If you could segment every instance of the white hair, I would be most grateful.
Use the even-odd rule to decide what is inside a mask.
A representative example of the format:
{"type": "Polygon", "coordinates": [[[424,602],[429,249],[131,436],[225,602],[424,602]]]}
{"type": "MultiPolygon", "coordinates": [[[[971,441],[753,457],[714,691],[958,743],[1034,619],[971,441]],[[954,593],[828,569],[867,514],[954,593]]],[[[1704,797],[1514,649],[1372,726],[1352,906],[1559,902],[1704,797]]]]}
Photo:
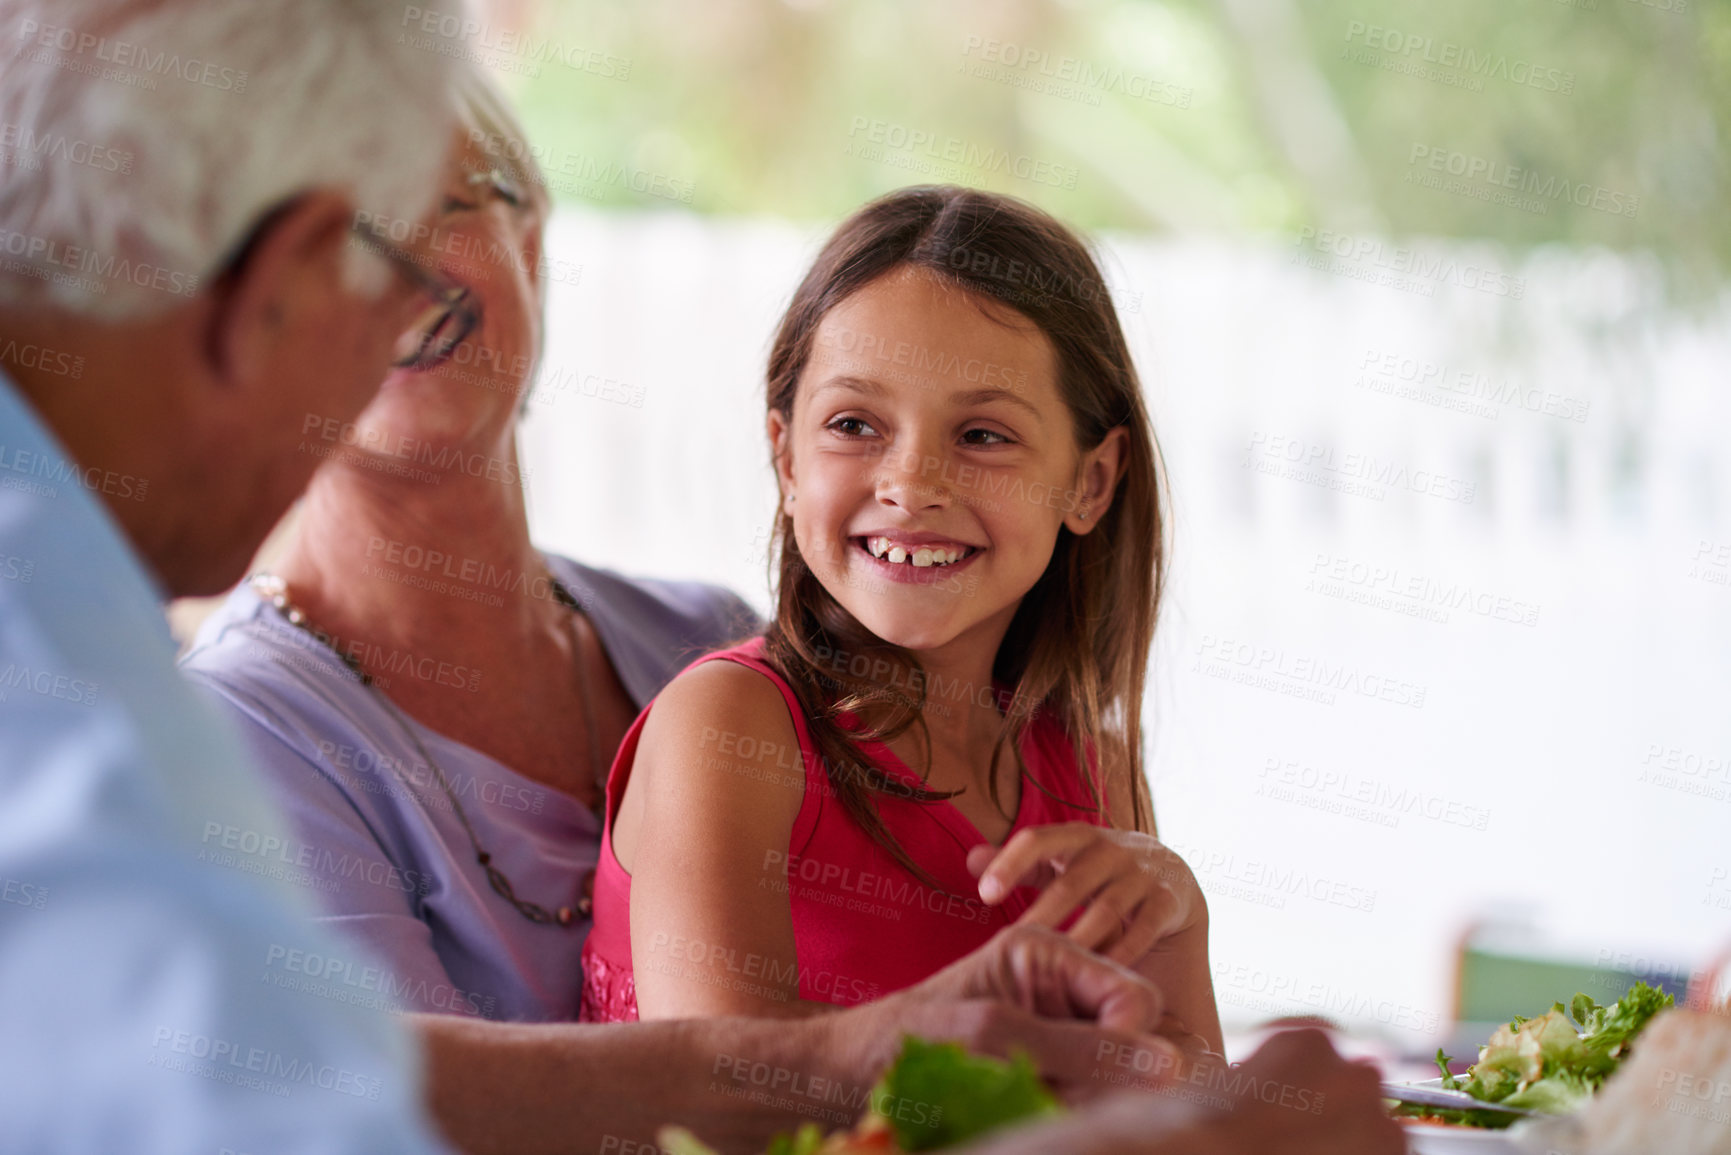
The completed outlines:
{"type": "Polygon", "coordinates": [[[494,165],[507,175],[529,195],[531,209],[538,224],[543,224],[551,210],[551,200],[545,175],[528,142],[527,133],[509,98],[490,75],[477,69],[457,78],[455,90],[458,123],[494,165]]]}
{"type": "MultiPolygon", "coordinates": [[[[379,219],[417,219],[437,194],[456,125],[452,94],[464,65],[415,36],[402,3],[381,0],[0,0],[0,300],[39,302],[106,319],[145,315],[193,295],[269,211],[310,188],[336,189],[379,219]]],[[[344,279],[352,290],[376,293],[390,275],[382,263],[351,245],[344,279]]]]}

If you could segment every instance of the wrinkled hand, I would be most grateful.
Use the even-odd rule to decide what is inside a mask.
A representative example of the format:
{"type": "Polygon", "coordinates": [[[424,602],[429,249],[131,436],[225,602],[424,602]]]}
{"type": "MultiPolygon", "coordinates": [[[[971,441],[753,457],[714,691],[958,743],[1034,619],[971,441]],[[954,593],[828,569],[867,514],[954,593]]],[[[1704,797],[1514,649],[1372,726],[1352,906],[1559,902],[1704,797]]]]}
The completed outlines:
{"type": "Polygon", "coordinates": [[[1377,1073],[1367,1065],[1344,1061],[1320,1032],[1306,1030],[1277,1034],[1246,1062],[1236,1068],[1183,1066],[1180,1077],[1150,1094],[1125,1094],[1051,1123],[1009,1131],[967,1149],[977,1155],[1035,1155],[1057,1150],[1078,1155],[1402,1155],[1406,1150],[1404,1134],[1383,1110],[1377,1073]]]}
{"type": "Polygon", "coordinates": [[[1045,1077],[1069,1099],[1085,1099],[1111,1089],[1096,1078],[1100,1055],[1121,1047],[1153,1052],[1165,1065],[1175,1064],[1183,1046],[1156,1036],[1175,1027],[1163,1013],[1162,995],[1146,978],[1081,948],[1074,941],[1040,926],[1017,926],[1000,931],[989,943],[914,987],[873,1003],[825,1017],[846,1062],[868,1084],[894,1056],[904,1033],[959,1042],[973,1050],[1003,1056],[1018,1048],[1028,1054],[1045,1077]]]}
{"type": "Polygon", "coordinates": [[[999,848],[979,846],[968,854],[968,868],[979,877],[980,898],[989,905],[999,903],[1018,885],[1033,885],[1043,891],[1017,923],[1056,927],[1080,907],[1086,907],[1067,933],[1071,941],[1132,967],[1164,940],[1207,925],[1206,903],[1191,870],[1178,855],[1150,835],[1075,822],[1022,829],[999,848]]]}
{"type": "Polygon", "coordinates": [[[1225,1083],[1231,1087],[1231,1074],[1244,1075],[1234,1108],[1216,1119],[1215,1132],[1222,1138],[1221,1151],[1281,1155],[1398,1155],[1405,1151],[1404,1131],[1385,1113],[1377,1070],[1366,1062],[1349,1062],[1338,1055],[1323,1032],[1307,1029],[1276,1034],[1242,1066],[1225,1074],[1225,1083]]]}
{"type": "Polygon", "coordinates": [[[1071,940],[1033,925],[1005,929],[983,947],[957,961],[915,988],[939,999],[990,998],[1000,1000],[1047,1019],[1093,1021],[1106,1030],[1149,1033],[1161,1022],[1164,1003],[1161,993],[1144,978],[1083,948],[1071,940]]]}

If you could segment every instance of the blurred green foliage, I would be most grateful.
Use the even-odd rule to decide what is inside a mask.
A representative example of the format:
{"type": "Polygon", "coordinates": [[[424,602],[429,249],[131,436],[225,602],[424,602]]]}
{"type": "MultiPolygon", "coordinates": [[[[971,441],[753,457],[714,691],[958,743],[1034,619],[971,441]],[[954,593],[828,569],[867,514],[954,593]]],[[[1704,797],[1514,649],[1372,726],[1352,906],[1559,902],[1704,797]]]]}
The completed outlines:
{"type": "Polygon", "coordinates": [[[956,180],[1021,195],[1082,226],[1246,236],[1321,227],[1405,237],[1487,238],[1518,249],[1558,242],[1654,251],[1682,284],[1716,288],[1731,259],[1725,126],[1731,123],[1731,0],[1071,0],[583,0],[582,4],[503,0],[495,18],[528,29],[542,59],[521,52],[507,76],[559,197],[609,205],[687,205],[702,213],[832,220],[886,189],[927,180],[956,180]]]}

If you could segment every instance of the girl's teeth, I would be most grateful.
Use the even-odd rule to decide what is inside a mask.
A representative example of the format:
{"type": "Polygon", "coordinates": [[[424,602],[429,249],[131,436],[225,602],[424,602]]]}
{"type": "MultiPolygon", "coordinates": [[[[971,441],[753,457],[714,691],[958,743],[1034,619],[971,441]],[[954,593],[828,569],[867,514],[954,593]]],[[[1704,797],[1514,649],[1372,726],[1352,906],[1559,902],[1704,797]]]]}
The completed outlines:
{"type": "Polygon", "coordinates": [[[873,556],[894,564],[910,563],[915,566],[923,568],[932,566],[953,564],[963,556],[964,550],[920,546],[909,549],[892,543],[888,538],[879,537],[866,540],[866,547],[873,556]]]}

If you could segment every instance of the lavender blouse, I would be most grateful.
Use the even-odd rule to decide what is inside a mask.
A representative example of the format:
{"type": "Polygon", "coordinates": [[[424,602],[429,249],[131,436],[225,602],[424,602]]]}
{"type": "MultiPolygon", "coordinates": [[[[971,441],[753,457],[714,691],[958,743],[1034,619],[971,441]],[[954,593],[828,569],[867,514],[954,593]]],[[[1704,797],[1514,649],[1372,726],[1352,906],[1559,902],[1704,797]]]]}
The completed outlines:
{"type": "MultiPolygon", "coordinates": [[[[533,923],[492,889],[457,815],[458,805],[518,895],[549,910],[576,905],[584,877],[596,866],[601,833],[597,817],[570,795],[546,788],[478,751],[385,707],[331,652],[243,583],[204,624],[182,668],[236,719],[292,823],[293,834],[274,847],[225,847],[216,836],[209,853],[231,854],[304,889],[323,911],[322,921],[361,947],[350,957],[305,951],[290,943],[272,945],[271,980],[321,997],[388,1010],[451,1013],[511,1021],[575,1020],[582,984],[580,956],[589,927],[585,919],[567,927],[533,923]],[[444,773],[448,794],[415,744],[416,737],[444,773]]],[[[695,656],[753,632],[758,624],[746,603],[716,586],[627,578],[546,554],[549,567],[582,604],[626,690],[640,709],[695,656]]],[[[470,675],[414,655],[396,655],[368,665],[388,678],[393,660],[405,667],[400,675],[459,679],[470,675]]]]}

